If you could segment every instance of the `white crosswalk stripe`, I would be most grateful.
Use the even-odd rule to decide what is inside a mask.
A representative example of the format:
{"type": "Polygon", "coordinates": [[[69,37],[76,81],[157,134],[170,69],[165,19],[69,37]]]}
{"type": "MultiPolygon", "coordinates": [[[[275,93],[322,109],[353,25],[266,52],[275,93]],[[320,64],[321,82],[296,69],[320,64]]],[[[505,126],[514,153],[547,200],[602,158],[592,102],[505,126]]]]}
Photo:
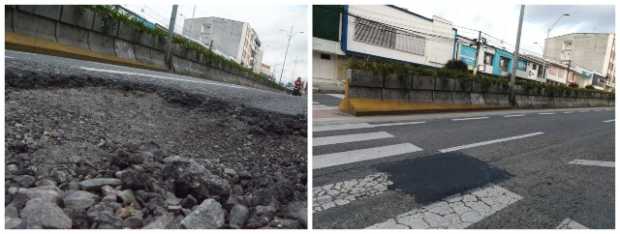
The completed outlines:
{"type": "Polygon", "coordinates": [[[335,131],[340,130],[346,130],[361,129],[368,128],[387,127],[391,126],[412,125],[427,123],[424,121],[417,121],[415,122],[400,122],[384,123],[374,124],[364,123],[342,124],[331,125],[313,126],[313,132],[335,131]]]}
{"type": "Polygon", "coordinates": [[[401,144],[397,144],[377,147],[362,149],[348,151],[335,153],[318,155],[313,157],[313,169],[318,169],[352,163],[370,160],[383,158],[415,152],[422,151],[423,149],[411,143],[403,143],[401,144]]]}
{"type": "Polygon", "coordinates": [[[387,190],[389,185],[393,184],[393,182],[389,180],[388,175],[384,173],[375,173],[377,174],[372,174],[359,179],[354,179],[316,187],[313,188],[313,212],[320,212],[335,207],[345,205],[355,200],[361,199],[378,195],[387,190]]]}
{"type": "Polygon", "coordinates": [[[367,227],[370,229],[429,229],[446,228],[450,229],[465,228],[472,225],[522,199],[520,195],[514,193],[502,187],[492,184],[461,194],[456,194],[420,208],[417,208],[380,223],[367,227]]]}
{"type": "Polygon", "coordinates": [[[335,144],[363,141],[380,139],[391,138],[395,136],[383,131],[381,132],[372,132],[368,133],[350,134],[333,136],[323,137],[315,137],[313,140],[313,146],[319,146],[335,144]]]}
{"type": "Polygon", "coordinates": [[[587,227],[569,218],[565,218],[556,228],[557,229],[588,229],[587,227]]]}

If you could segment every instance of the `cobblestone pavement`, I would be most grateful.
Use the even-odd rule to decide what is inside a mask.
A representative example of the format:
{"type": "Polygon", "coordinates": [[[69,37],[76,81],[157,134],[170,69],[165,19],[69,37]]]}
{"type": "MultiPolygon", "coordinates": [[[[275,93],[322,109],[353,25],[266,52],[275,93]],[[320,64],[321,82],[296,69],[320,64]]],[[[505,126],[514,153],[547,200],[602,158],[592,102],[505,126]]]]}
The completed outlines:
{"type": "Polygon", "coordinates": [[[457,194],[446,198],[421,208],[415,209],[392,218],[384,222],[373,225],[367,228],[378,229],[410,229],[455,228],[465,228],[502,209],[522,199],[522,197],[499,186],[493,184],[462,194],[457,194]]]}
{"type": "Polygon", "coordinates": [[[389,185],[393,184],[393,182],[389,180],[388,175],[384,173],[375,173],[377,174],[372,174],[360,179],[354,179],[346,181],[338,182],[334,184],[329,184],[313,188],[313,212],[319,212],[333,207],[345,205],[355,200],[363,198],[377,195],[387,190],[389,185]]]}

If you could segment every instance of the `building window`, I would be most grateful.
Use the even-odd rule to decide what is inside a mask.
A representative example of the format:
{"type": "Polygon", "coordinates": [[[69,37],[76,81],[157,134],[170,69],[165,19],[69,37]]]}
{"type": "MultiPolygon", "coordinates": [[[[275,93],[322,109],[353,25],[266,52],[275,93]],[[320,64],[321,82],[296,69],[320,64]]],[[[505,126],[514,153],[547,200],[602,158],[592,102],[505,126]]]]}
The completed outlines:
{"type": "Polygon", "coordinates": [[[484,60],[484,64],[487,65],[491,65],[492,63],[493,58],[493,54],[486,52],[485,51],[484,60]]]}
{"type": "Polygon", "coordinates": [[[389,25],[364,19],[360,18],[356,18],[354,36],[354,40],[360,42],[376,46],[403,51],[406,52],[419,55],[424,55],[425,45],[425,38],[405,31],[399,30],[389,25]]]}
{"type": "Polygon", "coordinates": [[[564,50],[568,50],[572,49],[572,41],[570,40],[565,40],[567,41],[563,41],[562,48],[564,50]]]}
{"type": "Polygon", "coordinates": [[[519,60],[517,68],[518,69],[522,71],[526,71],[527,63],[527,62],[523,60],[519,60]]]}
{"type": "Polygon", "coordinates": [[[499,63],[502,72],[508,72],[508,69],[509,59],[504,57],[501,57],[500,60],[500,65],[499,63]]]}
{"type": "Polygon", "coordinates": [[[320,56],[321,59],[326,60],[331,60],[331,56],[329,54],[321,53],[320,56]]]}

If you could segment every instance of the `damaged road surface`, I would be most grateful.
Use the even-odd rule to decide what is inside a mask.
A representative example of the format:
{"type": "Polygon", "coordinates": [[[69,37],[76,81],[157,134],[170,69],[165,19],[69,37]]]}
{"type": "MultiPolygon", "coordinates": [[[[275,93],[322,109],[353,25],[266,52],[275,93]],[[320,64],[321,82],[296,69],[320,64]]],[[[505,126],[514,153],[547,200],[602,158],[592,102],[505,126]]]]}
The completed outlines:
{"type": "Polygon", "coordinates": [[[5,100],[6,106],[5,139],[5,222],[6,228],[299,228],[307,226],[306,208],[307,204],[306,120],[305,113],[294,114],[271,111],[243,105],[214,96],[170,85],[122,79],[113,74],[76,74],[71,72],[71,68],[33,62],[7,61],[5,100]]]}

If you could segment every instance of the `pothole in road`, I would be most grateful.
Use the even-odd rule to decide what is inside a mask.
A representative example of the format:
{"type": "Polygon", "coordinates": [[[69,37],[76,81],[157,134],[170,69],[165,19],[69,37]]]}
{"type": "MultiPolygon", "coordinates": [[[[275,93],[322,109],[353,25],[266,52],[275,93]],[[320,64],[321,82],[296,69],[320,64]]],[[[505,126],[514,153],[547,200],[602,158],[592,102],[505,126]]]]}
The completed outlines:
{"type": "Polygon", "coordinates": [[[511,177],[510,174],[502,169],[491,166],[487,163],[465,154],[461,152],[455,151],[456,152],[445,153],[388,163],[378,166],[377,170],[383,172],[388,173],[393,184],[389,186],[389,189],[398,191],[414,195],[417,203],[426,204],[436,201],[453,194],[459,193],[483,186],[490,183],[498,183],[511,177]]]}
{"type": "MultiPolygon", "coordinates": [[[[8,85],[5,93],[6,131],[6,206],[17,211],[6,216],[13,215],[14,227],[64,227],[68,224],[74,228],[139,228],[148,226],[162,228],[196,228],[195,223],[205,223],[206,216],[219,218],[206,221],[215,228],[240,227],[279,227],[300,228],[305,226],[306,180],[306,117],[283,115],[229,104],[223,101],[170,89],[147,86],[135,88],[127,84],[111,85],[105,82],[95,82],[97,88],[84,84],[71,84],[66,87],[58,80],[51,82],[16,87],[8,85]],[[46,206],[58,207],[70,221],[51,217],[28,217],[34,213],[21,211],[39,209],[46,206]],[[48,204],[29,202],[40,193],[54,194],[48,204]],[[77,197],[84,207],[71,207],[77,197]],[[76,190],[89,193],[81,196],[75,195],[76,190]],[[213,199],[222,209],[212,209],[216,204],[208,199],[213,199]],[[55,223],[40,223],[42,219],[49,219],[55,223]]],[[[20,82],[7,76],[7,83],[20,82]]]]}

